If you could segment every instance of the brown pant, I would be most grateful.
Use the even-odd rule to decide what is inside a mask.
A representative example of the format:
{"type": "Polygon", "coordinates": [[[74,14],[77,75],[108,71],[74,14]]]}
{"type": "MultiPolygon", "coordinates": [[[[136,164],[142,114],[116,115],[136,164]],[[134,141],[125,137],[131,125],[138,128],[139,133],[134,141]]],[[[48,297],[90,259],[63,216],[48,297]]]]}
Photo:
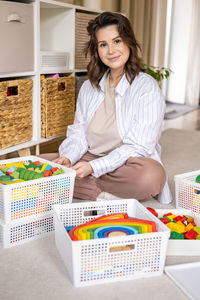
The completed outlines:
{"type": "MultiPolygon", "coordinates": [[[[78,178],[76,177],[74,189],[74,197],[86,200],[95,200],[102,191],[110,193],[121,198],[134,198],[141,201],[146,201],[159,194],[162,190],[165,184],[166,180],[166,176],[165,171],[163,167],[160,163],[153,159],[144,157],[130,157],[123,166],[119,167],[114,171],[103,175],[98,178],[90,176],[83,178],[78,178]]],[[[99,157],[88,152],[79,160],[88,162],[99,157]]],[[[57,152],[53,154],[43,154],[39,156],[41,157],[50,160],[56,159],[58,156],[57,152]]]]}

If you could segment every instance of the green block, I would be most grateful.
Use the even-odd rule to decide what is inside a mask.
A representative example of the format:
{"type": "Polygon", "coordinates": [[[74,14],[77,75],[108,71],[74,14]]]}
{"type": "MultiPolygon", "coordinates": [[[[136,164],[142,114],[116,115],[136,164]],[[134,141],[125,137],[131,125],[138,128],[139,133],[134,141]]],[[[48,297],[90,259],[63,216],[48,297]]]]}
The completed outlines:
{"type": "Polygon", "coordinates": [[[23,178],[25,181],[29,180],[29,176],[30,176],[29,170],[26,170],[24,174],[23,173],[23,178]]]}
{"type": "Polygon", "coordinates": [[[38,173],[34,172],[35,173],[33,179],[36,179],[44,177],[42,173],[38,173]]]}
{"type": "Polygon", "coordinates": [[[6,183],[11,181],[11,178],[9,176],[5,175],[6,176],[0,176],[0,181],[6,183]]]}
{"type": "Polygon", "coordinates": [[[184,235],[180,233],[173,231],[172,231],[170,235],[170,239],[184,239],[184,235]]]}
{"type": "Polygon", "coordinates": [[[17,172],[16,170],[12,173],[11,177],[15,179],[19,179],[19,172],[17,172]]]}
{"type": "Polygon", "coordinates": [[[52,174],[53,176],[56,175],[63,174],[64,172],[65,171],[61,168],[62,169],[58,169],[52,174]]]}
{"type": "Polygon", "coordinates": [[[28,162],[30,163],[24,167],[28,168],[26,169],[32,168],[36,169],[38,166],[38,165],[34,163],[30,160],[28,162]]]}
{"type": "Polygon", "coordinates": [[[30,173],[28,179],[29,180],[34,180],[35,178],[35,174],[37,173],[32,171],[31,175],[30,173]]]}
{"type": "Polygon", "coordinates": [[[41,169],[37,168],[36,167],[35,172],[40,173],[42,173],[41,169]]]}
{"type": "Polygon", "coordinates": [[[33,171],[22,168],[19,168],[17,169],[19,173],[19,178],[25,180],[25,181],[37,179],[43,177],[43,174],[38,173],[33,171]]]}
{"type": "Polygon", "coordinates": [[[198,175],[195,180],[197,183],[200,183],[200,175],[198,175]]]}
{"type": "Polygon", "coordinates": [[[3,168],[0,170],[5,173],[6,173],[9,168],[7,167],[3,168]]]}
{"type": "Polygon", "coordinates": [[[17,168],[17,170],[19,173],[19,177],[20,179],[24,179],[25,172],[28,171],[24,168],[17,168]]]}
{"type": "Polygon", "coordinates": [[[195,227],[197,226],[193,227],[193,231],[194,229],[199,235],[200,233],[200,227],[195,227]]]}

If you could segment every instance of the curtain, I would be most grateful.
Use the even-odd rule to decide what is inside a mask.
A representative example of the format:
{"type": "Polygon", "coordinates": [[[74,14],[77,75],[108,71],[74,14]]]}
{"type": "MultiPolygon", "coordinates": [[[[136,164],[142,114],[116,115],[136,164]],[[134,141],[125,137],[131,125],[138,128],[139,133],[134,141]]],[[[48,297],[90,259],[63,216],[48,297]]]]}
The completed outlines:
{"type": "Polygon", "coordinates": [[[186,104],[191,105],[199,105],[200,97],[200,38],[199,34],[200,22],[200,1],[198,0],[192,0],[193,2],[191,21],[190,34],[189,52],[188,59],[188,70],[187,74],[186,95],[186,104]]]}

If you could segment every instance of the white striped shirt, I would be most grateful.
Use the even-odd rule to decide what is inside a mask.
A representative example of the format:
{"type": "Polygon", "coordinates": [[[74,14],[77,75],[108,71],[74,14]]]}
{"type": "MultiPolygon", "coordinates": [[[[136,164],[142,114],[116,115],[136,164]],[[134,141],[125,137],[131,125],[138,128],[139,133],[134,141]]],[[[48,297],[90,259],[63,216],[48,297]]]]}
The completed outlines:
{"type": "MultiPolygon", "coordinates": [[[[150,157],[160,162],[160,146],[158,143],[161,133],[162,125],[165,109],[165,101],[161,91],[156,81],[149,75],[141,72],[130,85],[125,75],[123,76],[115,89],[116,95],[115,101],[116,103],[116,118],[119,134],[124,144],[113,150],[107,155],[98,158],[90,162],[93,169],[93,176],[98,177],[106,173],[111,172],[123,165],[130,156],[135,157],[150,157]]],[[[100,90],[92,86],[89,80],[84,82],[80,90],[78,97],[74,125],[68,126],[67,137],[60,146],[59,151],[60,156],[67,157],[73,166],[88,150],[88,145],[86,131],[89,124],[95,112],[104,99],[104,86],[106,73],[100,81],[100,90]]],[[[171,199],[167,182],[159,198],[160,202],[165,203],[169,203],[171,199]]]]}

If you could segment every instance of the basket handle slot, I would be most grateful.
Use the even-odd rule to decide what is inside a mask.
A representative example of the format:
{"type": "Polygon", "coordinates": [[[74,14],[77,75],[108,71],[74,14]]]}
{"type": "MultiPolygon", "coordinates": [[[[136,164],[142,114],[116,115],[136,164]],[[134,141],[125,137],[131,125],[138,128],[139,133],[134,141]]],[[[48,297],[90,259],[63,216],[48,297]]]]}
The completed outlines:
{"type": "Polygon", "coordinates": [[[58,91],[65,91],[66,89],[65,82],[58,82],[58,91]]]}
{"type": "Polygon", "coordinates": [[[11,86],[7,88],[7,96],[17,96],[18,94],[18,86],[11,86]]]}
{"type": "Polygon", "coordinates": [[[105,210],[101,210],[103,209],[99,210],[90,210],[84,211],[84,217],[93,216],[105,215],[106,211],[105,213],[105,210]]]}
{"type": "Polygon", "coordinates": [[[134,250],[135,248],[135,244],[129,244],[127,245],[113,246],[109,248],[109,252],[111,253],[114,252],[118,252],[127,251],[134,250]]]}

